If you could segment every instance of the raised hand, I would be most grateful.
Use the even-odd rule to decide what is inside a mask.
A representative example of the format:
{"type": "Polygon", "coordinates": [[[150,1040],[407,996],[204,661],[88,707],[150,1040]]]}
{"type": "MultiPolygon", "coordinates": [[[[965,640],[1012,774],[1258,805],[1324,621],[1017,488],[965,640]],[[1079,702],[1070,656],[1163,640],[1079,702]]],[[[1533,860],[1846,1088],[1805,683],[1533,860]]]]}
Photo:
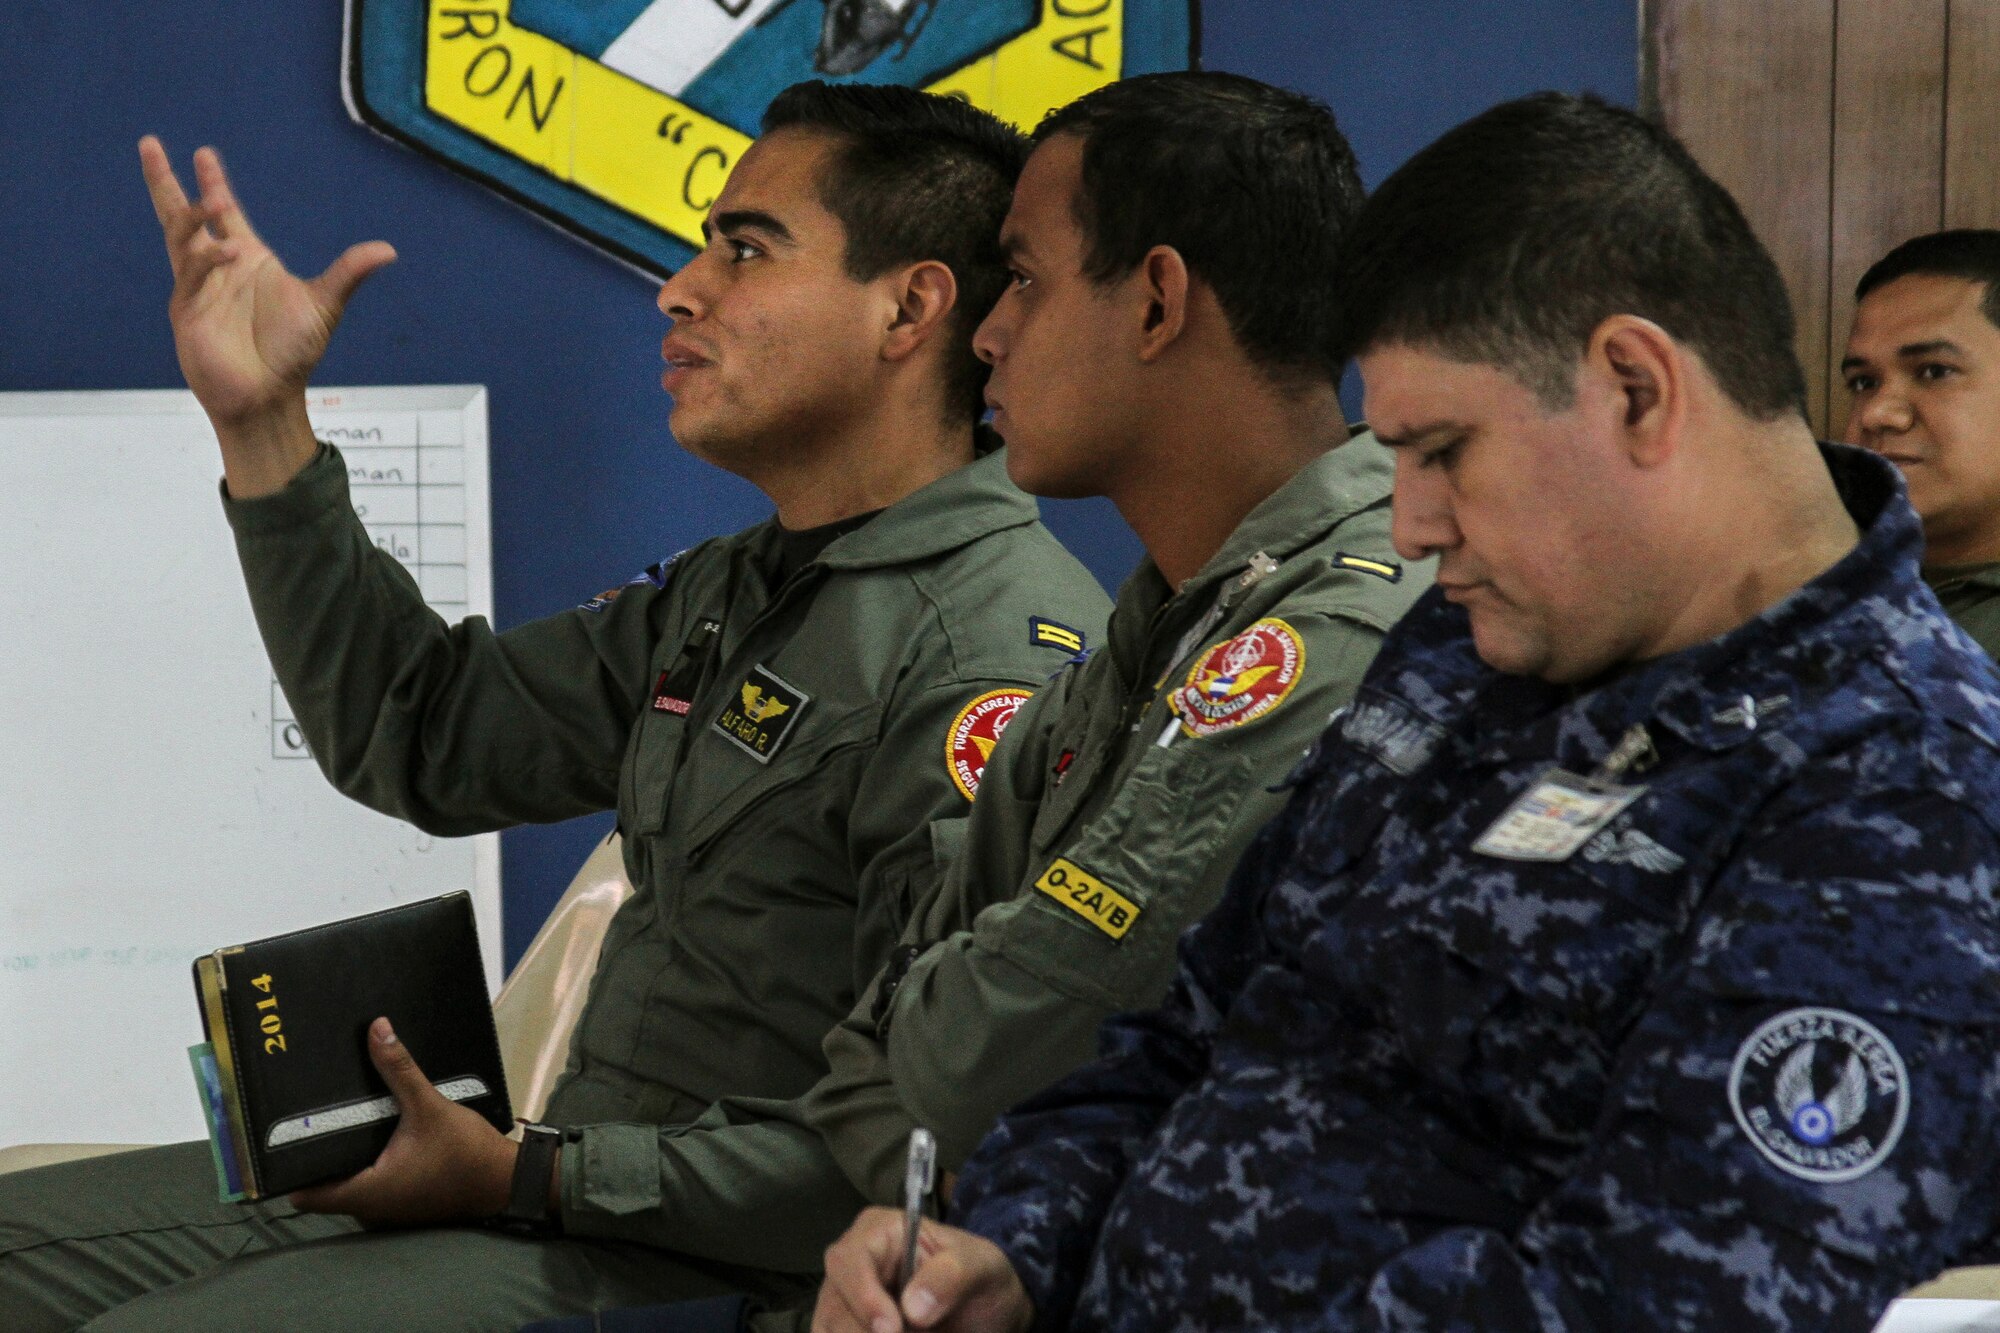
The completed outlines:
{"type": "Polygon", "coordinates": [[[380,240],[352,246],[315,279],[303,280],[291,274],[255,232],[233,194],[218,154],[204,146],[193,155],[199,200],[189,201],[158,139],[149,135],[139,142],[142,169],[163,233],[175,280],[169,311],[182,373],[219,432],[232,492],[240,496],[276,489],[310,458],[315,445],[306,426],[303,394],[351,295],[366,277],[395,259],[394,249],[380,240]]]}

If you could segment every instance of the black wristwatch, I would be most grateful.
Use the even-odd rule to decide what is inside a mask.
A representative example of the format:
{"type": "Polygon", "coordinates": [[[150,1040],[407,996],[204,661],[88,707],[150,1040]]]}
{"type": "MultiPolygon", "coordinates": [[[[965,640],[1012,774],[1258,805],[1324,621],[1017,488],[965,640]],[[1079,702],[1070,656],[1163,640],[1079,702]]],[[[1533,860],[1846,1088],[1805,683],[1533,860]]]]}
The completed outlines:
{"type": "Polygon", "coordinates": [[[522,1234],[545,1235],[560,1232],[560,1218],[552,1216],[548,1205],[552,1167],[565,1136],[561,1128],[523,1121],[523,1134],[513,1173],[509,1201],[505,1209],[492,1220],[495,1226],[522,1234]]]}

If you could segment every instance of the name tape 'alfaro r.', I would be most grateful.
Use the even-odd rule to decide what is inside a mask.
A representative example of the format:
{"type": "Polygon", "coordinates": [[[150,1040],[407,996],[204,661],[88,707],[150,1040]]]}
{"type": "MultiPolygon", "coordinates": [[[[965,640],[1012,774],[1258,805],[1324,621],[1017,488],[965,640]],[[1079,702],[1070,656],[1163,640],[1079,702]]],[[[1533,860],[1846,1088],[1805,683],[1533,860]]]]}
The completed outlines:
{"type": "Polygon", "coordinates": [[[661,277],[680,267],[701,243],[700,224],[777,92],[801,79],[904,84],[963,98],[1027,129],[1051,109],[1122,76],[1190,67],[1198,31],[1197,0],[347,0],[345,97],[354,118],[465,173],[647,273],[661,277]]]}

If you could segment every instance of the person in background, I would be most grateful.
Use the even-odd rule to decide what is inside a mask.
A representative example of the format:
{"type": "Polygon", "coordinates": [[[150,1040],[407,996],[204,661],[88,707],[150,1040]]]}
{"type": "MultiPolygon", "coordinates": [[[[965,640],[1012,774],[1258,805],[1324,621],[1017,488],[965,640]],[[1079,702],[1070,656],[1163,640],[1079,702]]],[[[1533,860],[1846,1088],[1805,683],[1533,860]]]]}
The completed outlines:
{"type": "Polygon", "coordinates": [[[1101,630],[1108,603],[1087,572],[1047,533],[980,420],[986,371],[969,340],[1007,280],[995,239],[1027,146],[1017,133],[961,103],[900,88],[803,86],[780,95],[704,225],[710,244],[660,289],[671,425],[683,448],[759,486],[776,510],[773,520],[696,546],[563,614],[497,634],[479,618],[447,626],[354,517],[340,454],[313,438],[303,391],[354,288],[394,256],[381,242],[351,248],[315,281],[295,279],[253,231],[211,150],[195,154],[199,198],[186,199],[157,140],[140,151],[176,278],[169,310],[182,367],[222,444],[224,496],[256,615],[283,689],[329,779],[356,800],[448,836],[615,807],[635,894],[610,925],[563,1079],[519,1145],[438,1093],[382,1022],[369,1048],[402,1109],[396,1134],[375,1165],[348,1180],[254,1207],[218,1203],[206,1144],[187,1144],[0,1177],[0,1309],[9,1332],[72,1327],[489,1328],[616,1305],[746,1290],[774,1300],[809,1291],[815,1272],[697,1261],[630,1242],[631,1218],[658,1189],[658,1154],[628,1151],[727,1097],[789,1099],[826,1072],[820,1039],[851,1007],[937,879],[982,773],[977,740],[992,741],[1015,706],[1101,630]]]}
{"type": "Polygon", "coordinates": [[[1856,288],[1857,306],[1841,366],[1851,399],[1845,440],[1884,455],[1901,471],[1924,532],[1923,575],[1951,617],[1992,656],[2000,657],[2000,230],[1952,230],[1916,237],[1895,248],[1867,271],[1856,288]]]}
{"type": "Polygon", "coordinates": [[[894,1295],[902,1217],[872,1210],[830,1254],[818,1329],[1192,1329],[1513,1331],[1806,1329],[1866,1333],[1895,1296],[1945,1267],[1992,1254],[2000,1212],[2000,989],[2000,682],[1919,579],[1921,536],[1892,466],[1868,452],[1813,441],[1784,285],[1730,197],[1656,124],[1594,100],[1544,93],[1498,107],[1453,130],[1398,170],[1365,205],[1341,254],[1341,351],[1359,356],[1370,423],[1397,457],[1393,529],[1402,558],[1438,557],[1437,584],[1389,635],[1355,698],[1292,779],[1290,801],[1239,864],[1218,908],[1187,934],[1167,1002],[1107,1022],[1098,1060],[1008,1112],[963,1168],[949,1226],[926,1225],[915,1275],[894,1295]]]}

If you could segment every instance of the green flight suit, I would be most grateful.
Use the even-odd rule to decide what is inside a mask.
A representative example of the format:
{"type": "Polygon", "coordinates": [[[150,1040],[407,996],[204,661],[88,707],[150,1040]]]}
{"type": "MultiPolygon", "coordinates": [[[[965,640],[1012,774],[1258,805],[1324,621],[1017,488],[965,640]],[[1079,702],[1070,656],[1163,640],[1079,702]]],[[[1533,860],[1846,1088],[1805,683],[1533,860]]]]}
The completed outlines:
{"type": "Polygon", "coordinates": [[[885,1041],[874,1014],[881,978],[825,1043],[831,1070],[806,1096],[783,1103],[726,1098],[693,1125],[603,1127],[600,1140],[632,1160],[657,1160],[660,1179],[626,1214],[565,1213],[569,1228],[653,1243],[689,1255],[792,1272],[811,1262],[865,1204],[896,1202],[909,1130],[923,1124],[939,1135],[941,1166],[955,1168],[1002,1110],[1089,1058],[1105,1014],[1157,1002],[1171,979],[1177,936],[1212,905],[1244,847],[1282,802],[1273,790],[1354,691],[1384,632],[1430,584],[1430,566],[1402,567],[1388,541],[1392,456],[1366,434],[1313,462],[1250,514],[1209,563],[1176,594],[1148,561],[1123,587],[1104,648],[1069,667],[1017,713],[988,762],[965,838],[938,894],[904,937],[921,955],[897,983],[885,1041]],[[1119,938],[1034,886],[1059,859],[1069,860],[1137,908],[1119,938]],[[1215,718],[1198,718],[1198,736],[1179,721],[1188,688],[1207,692],[1215,718]]]}
{"type": "Polygon", "coordinates": [[[793,1099],[825,1073],[821,1042],[877,971],[958,841],[969,803],[949,745],[961,714],[994,691],[1032,692],[1071,655],[1048,638],[1100,634],[1108,602],[1089,575],[1039,523],[1034,501],[1009,483],[995,451],[843,533],[776,587],[786,539],[773,522],[703,544],[575,610],[496,635],[479,617],[450,627],[427,609],[403,567],[375,548],[350,508],[343,460],[330,448],[280,495],[227,505],[260,629],[318,763],[342,792],[436,833],[456,835],[616,807],[635,895],[612,921],[569,1062],[543,1119],[574,1129],[562,1155],[562,1217],[573,1239],[532,1243],[465,1228],[364,1237],[345,1219],[299,1218],[284,1206],[216,1207],[206,1157],[182,1146],[0,1178],[0,1307],[21,1316],[6,1327],[63,1326],[92,1311],[167,1286],[110,1314],[105,1326],[164,1319],[237,1323],[250,1311],[282,1327],[512,1327],[527,1318],[739,1288],[776,1298],[800,1290],[817,1267],[817,1250],[790,1273],[722,1263],[699,1270],[629,1245],[589,1243],[656,1193],[662,1164],[625,1129],[688,1123],[724,1096],[793,1099]],[[160,1210],[168,1198],[186,1203],[184,1227],[160,1210]]]}
{"type": "Polygon", "coordinates": [[[1922,571],[1925,582],[1930,586],[1951,619],[1983,648],[1990,658],[2000,661],[2000,562],[1958,566],[1926,568],[1922,571]]]}

